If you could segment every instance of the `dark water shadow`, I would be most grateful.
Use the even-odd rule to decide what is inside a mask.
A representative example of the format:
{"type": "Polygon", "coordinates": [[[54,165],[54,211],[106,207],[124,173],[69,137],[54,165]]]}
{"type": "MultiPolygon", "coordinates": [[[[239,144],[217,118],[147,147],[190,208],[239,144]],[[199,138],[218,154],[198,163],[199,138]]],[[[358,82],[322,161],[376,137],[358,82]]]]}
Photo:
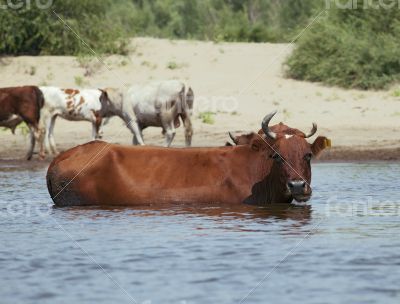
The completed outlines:
{"type": "Polygon", "coordinates": [[[200,218],[202,217],[217,221],[220,220],[251,220],[255,222],[262,223],[281,221],[294,221],[299,225],[303,225],[308,224],[312,217],[312,209],[311,205],[279,204],[262,206],[240,205],[209,204],[209,205],[196,206],[192,205],[151,206],[130,208],[126,207],[103,207],[99,206],[61,207],[53,207],[55,212],[67,212],[69,219],[77,218],[82,216],[91,218],[93,220],[123,216],[147,217],[164,216],[180,216],[200,218]]]}
{"type": "Polygon", "coordinates": [[[0,159],[0,172],[33,172],[42,171],[46,170],[50,163],[50,160],[45,160],[43,161],[35,158],[30,161],[28,161],[24,159],[0,159]]]}

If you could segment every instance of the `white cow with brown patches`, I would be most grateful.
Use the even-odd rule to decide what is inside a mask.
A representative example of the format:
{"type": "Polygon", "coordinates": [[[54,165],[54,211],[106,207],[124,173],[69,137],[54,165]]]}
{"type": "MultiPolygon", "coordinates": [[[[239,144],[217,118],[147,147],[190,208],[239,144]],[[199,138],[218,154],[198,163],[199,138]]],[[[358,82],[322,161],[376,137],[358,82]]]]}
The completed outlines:
{"type": "Polygon", "coordinates": [[[40,89],[43,93],[45,102],[41,112],[41,124],[46,128],[45,144],[47,151],[54,154],[58,154],[53,134],[56,118],[59,116],[67,120],[74,121],[88,121],[92,123],[92,140],[100,138],[100,129],[102,122],[102,105],[106,103],[107,95],[106,93],[99,89],[86,89],[82,90],[70,89],[62,89],[55,87],[40,87],[40,89]]]}

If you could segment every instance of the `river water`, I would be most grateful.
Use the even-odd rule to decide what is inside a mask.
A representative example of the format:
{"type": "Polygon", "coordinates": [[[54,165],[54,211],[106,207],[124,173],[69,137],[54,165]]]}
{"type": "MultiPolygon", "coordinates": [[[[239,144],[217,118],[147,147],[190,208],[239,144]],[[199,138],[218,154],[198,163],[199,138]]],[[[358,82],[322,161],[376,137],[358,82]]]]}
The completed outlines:
{"type": "Polygon", "coordinates": [[[253,303],[400,303],[400,201],[399,197],[400,165],[395,163],[345,164],[330,163],[313,165],[313,199],[305,205],[275,206],[264,208],[245,206],[233,208],[229,206],[207,206],[202,208],[178,206],[162,210],[140,209],[54,208],[46,189],[44,168],[25,170],[13,165],[1,165],[0,170],[0,303],[177,303],[253,303]]]}

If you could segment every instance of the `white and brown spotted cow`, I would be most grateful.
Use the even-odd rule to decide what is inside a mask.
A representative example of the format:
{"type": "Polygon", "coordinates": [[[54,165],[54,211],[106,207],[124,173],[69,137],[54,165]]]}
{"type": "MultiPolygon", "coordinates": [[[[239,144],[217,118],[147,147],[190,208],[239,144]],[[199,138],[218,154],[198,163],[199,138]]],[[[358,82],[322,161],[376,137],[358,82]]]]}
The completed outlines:
{"type": "Polygon", "coordinates": [[[41,115],[41,124],[45,126],[46,131],[45,142],[46,150],[51,153],[58,154],[53,134],[56,118],[59,116],[67,120],[74,121],[88,121],[92,123],[92,140],[100,138],[99,134],[103,116],[102,113],[103,104],[105,104],[107,99],[107,94],[103,91],[99,89],[86,89],[82,90],[70,89],[62,89],[55,87],[40,87],[40,89],[43,93],[45,102],[41,115]]]}

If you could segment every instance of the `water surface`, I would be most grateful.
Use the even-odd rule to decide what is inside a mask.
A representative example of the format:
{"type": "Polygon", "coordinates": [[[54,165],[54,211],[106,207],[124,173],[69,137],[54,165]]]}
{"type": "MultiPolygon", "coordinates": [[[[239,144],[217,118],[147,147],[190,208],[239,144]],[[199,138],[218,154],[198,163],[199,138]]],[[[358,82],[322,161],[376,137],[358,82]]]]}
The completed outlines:
{"type": "Polygon", "coordinates": [[[162,210],[140,209],[53,208],[44,181],[45,169],[20,169],[16,166],[3,165],[0,169],[0,303],[9,303],[242,303],[394,303],[400,303],[400,203],[398,197],[398,182],[400,178],[400,165],[387,163],[373,164],[315,164],[313,170],[314,197],[307,205],[275,206],[264,208],[249,207],[207,206],[202,208],[178,206],[162,210]]]}

